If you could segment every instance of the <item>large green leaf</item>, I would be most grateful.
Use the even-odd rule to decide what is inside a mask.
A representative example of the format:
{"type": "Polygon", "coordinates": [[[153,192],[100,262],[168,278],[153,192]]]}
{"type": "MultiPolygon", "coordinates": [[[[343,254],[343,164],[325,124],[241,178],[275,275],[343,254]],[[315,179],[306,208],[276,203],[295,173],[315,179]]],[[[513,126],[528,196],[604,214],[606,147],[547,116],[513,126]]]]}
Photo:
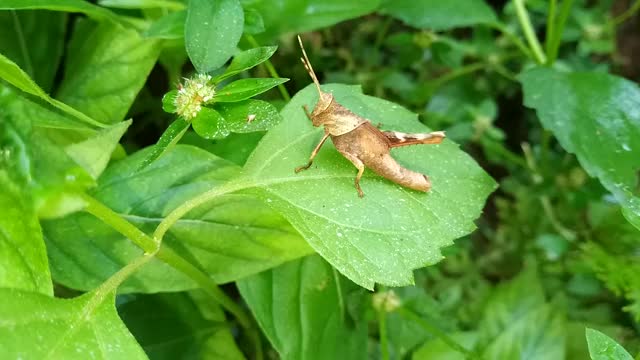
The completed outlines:
{"type": "Polygon", "coordinates": [[[625,215],[636,228],[640,229],[640,113],[640,90],[636,84],[621,78],[603,73],[565,73],[546,68],[539,67],[525,72],[520,78],[524,87],[525,105],[535,109],[544,127],[552,131],[567,152],[575,153],[580,163],[590,175],[598,178],[606,189],[610,191],[623,208],[625,215]]]}
{"type": "MultiPolygon", "coordinates": [[[[172,227],[164,238],[164,244],[207,271],[213,279],[220,283],[232,281],[278,265],[285,261],[309,254],[311,250],[307,245],[283,219],[259,200],[244,194],[232,194],[217,199],[191,212],[172,227]]],[[[94,193],[95,197],[136,225],[149,233],[173,209],[187,200],[227,181],[238,174],[239,168],[203,150],[190,146],[178,145],[143,170],[137,170],[151,149],[146,149],[110,166],[100,178],[98,187],[94,193]]],[[[57,281],[69,287],[79,289],[91,289],[142,252],[134,244],[92,216],[80,212],[59,220],[43,222],[43,227],[48,247],[53,277],[57,281]]],[[[193,288],[195,284],[160,261],[153,260],[124,283],[120,290],[126,292],[142,292],[175,291],[193,288]]]]}
{"type": "Polygon", "coordinates": [[[263,19],[266,33],[259,35],[273,38],[280,34],[305,32],[330,26],[343,21],[363,16],[375,11],[381,0],[353,0],[349,1],[339,0],[300,0],[296,1],[278,0],[256,0],[249,3],[247,7],[260,13],[263,19]]]}
{"type": "Polygon", "coordinates": [[[0,352],[4,358],[15,359],[146,359],[146,355],[118,317],[114,307],[115,292],[104,294],[98,290],[73,299],[57,299],[36,293],[13,289],[0,289],[0,352]]]}
{"type": "Polygon", "coordinates": [[[361,320],[347,320],[343,282],[347,285],[348,281],[336,274],[330,265],[319,256],[313,255],[283,265],[238,282],[238,287],[242,296],[249,306],[265,334],[283,359],[366,359],[367,338],[366,322],[361,320]]]}
{"type": "Polygon", "coordinates": [[[67,17],[65,13],[54,13],[46,11],[0,11],[0,52],[20,66],[45,91],[50,91],[61,57],[63,48],[67,17]]]}
{"type": "Polygon", "coordinates": [[[83,0],[0,0],[0,10],[18,10],[39,9],[77,13],[82,13],[96,20],[108,20],[114,22],[121,22],[117,15],[106,9],[83,0]]]}
{"type": "Polygon", "coordinates": [[[225,317],[221,308],[211,301],[209,297],[200,290],[187,293],[163,293],[147,295],[123,295],[118,298],[118,312],[125,324],[151,359],[183,359],[187,353],[196,359],[218,359],[231,360],[244,358],[234,342],[229,323],[225,322],[225,317]]]}
{"type": "Polygon", "coordinates": [[[58,92],[58,99],[89,115],[102,123],[111,124],[122,121],[158,58],[160,47],[157,41],[143,38],[135,31],[108,23],[97,24],[86,21],[78,21],[71,41],[65,68],[65,77],[58,92]]]}
{"type": "MultiPolygon", "coordinates": [[[[453,240],[471,232],[475,228],[473,221],[480,214],[486,198],[496,185],[491,178],[466,154],[458,149],[457,145],[449,141],[439,145],[409,147],[395,150],[394,155],[403,165],[431,176],[433,190],[427,194],[405,189],[367,171],[361,182],[366,195],[359,199],[352,183],[357,170],[330,145],[326,145],[319,153],[312,168],[299,174],[294,173],[294,168],[307,162],[311,151],[323,135],[323,131],[313,127],[302,109],[302,105],[314,106],[319,96],[312,85],[297,94],[281,113],[283,121],[267,133],[245,166],[245,175],[260,188],[266,201],[283,214],[304,237],[311,246],[342,273],[361,286],[372,289],[375,282],[395,286],[407,285],[413,282],[412,270],[437,262],[442,258],[439,249],[451,244],[453,240]]],[[[339,85],[324,86],[325,91],[331,91],[338,102],[376,124],[381,123],[385,129],[412,132],[424,132],[429,130],[417,121],[416,115],[390,102],[363,95],[359,87],[339,85]]]]}
{"type": "Polygon", "coordinates": [[[244,13],[239,0],[219,0],[215,1],[205,0],[190,0],[187,10],[187,16],[185,26],[185,41],[187,52],[193,64],[198,72],[205,73],[221,67],[236,51],[236,47],[242,35],[244,24],[244,13]]]}
{"type": "Polygon", "coordinates": [[[0,220],[0,287],[14,288],[43,293],[47,295],[53,295],[53,289],[42,232],[28,192],[11,178],[6,170],[2,169],[0,173],[0,220]]]}
{"type": "Polygon", "coordinates": [[[425,28],[435,30],[445,30],[453,28],[492,22],[496,20],[496,16],[490,6],[486,4],[484,0],[449,0],[445,1],[437,0],[385,0],[380,8],[380,12],[399,19],[411,26],[418,28],[425,28]]]}
{"type": "Polygon", "coordinates": [[[590,355],[592,360],[633,360],[633,357],[619,344],[617,342],[606,335],[594,329],[586,328],[586,336],[590,355]]]}

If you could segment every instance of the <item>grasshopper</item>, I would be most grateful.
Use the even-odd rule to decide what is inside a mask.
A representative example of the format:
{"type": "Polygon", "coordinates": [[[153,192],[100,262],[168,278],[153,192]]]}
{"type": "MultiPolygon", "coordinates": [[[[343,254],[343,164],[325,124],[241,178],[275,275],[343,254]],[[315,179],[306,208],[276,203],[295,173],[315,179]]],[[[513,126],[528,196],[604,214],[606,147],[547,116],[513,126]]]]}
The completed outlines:
{"type": "Polygon", "coordinates": [[[317,77],[310,63],[300,36],[297,37],[303,54],[302,62],[314,83],[319,94],[319,99],[311,114],[306,105],[303,106],[304,112],[315,127],[324,126],[324,135],[312,152],[308,163],[295,169],[296,173],[309,168],[312,164],[315,157],[325,142],[330,136],[336,149],[357,168],[358,172],[355,179],[355,187],[360,197],[365,196],[359,183],[365,168],[369,168],[379,175],[404,187],[420,191],[427,192],[431,189],[431,183],[428,176],[405,168],[398,163],[390,154],[390,149],[405,146],[419,144],[440,144],[445,137],[445,133],[441,130],[429,133],[411,134],[392,131],[381,131],[368,120],[358,115],[336,102],[333,95],[322,91],[317,77]]]}

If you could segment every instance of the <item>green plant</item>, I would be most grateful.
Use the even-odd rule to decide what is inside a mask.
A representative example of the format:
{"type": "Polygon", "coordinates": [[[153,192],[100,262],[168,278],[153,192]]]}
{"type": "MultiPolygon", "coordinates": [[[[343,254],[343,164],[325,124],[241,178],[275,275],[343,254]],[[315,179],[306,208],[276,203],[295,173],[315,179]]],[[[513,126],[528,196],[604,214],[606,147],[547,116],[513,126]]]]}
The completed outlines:
{"type": "Polygon", "coordinates": [[[465,1],[403,0],[353,1],[323,0],[99,0],[96,4],[80,0],[0,0],[0,353],[9,358],[247,358],[515,359],[626,359],[639,350],[640,284],[637,279],[640,236],[640,90],[623,42],[639,39],[624,29],[635,17],[639,2],[612,16],[612,1],[561,0],[465,1]],[[430,175],[434,189],[426,195],[402,188],[369,172],[365,173],[367,193],[361,200],[353,190],[354,169],[330,146],[322,149],[309,172],[294,174],[323,134],[305,116],[302,106],[315,104],[318,96],[303,67],[292,35],[305,32],[316,71],[338,102],[384,129],[408,132],[446,130],[448,139],[441,146],[400,148],[393,155],[410,168],[430,175]]]}

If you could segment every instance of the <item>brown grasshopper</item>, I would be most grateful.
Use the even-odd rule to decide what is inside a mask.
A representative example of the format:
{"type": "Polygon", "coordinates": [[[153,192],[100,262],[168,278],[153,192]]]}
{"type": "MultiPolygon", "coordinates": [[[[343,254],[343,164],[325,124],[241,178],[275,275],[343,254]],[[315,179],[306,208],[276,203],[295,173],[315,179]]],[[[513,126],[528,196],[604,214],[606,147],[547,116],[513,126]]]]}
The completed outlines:
{"type": "Polygon", "coordinates": [[[333,95],[322,91],[316,75],[309,61],[300,36],[297,37],[304,56],[301,60],[312,79],[319,93],[319,100],[310,114],[307,105],[303,106],[305,113],[315,127],[324,126],[325,134],[319,143],[312,152],[308,163],[295,169],[296,173],[309,168],[312,164],[315,157],[326,140],[331,137],[336,149],[355,166],[358,170],[355,180],[355,186],[360,197],[365,196],[360,186],[360,180],[367,166],[379,175],[402,186],[419,191],[428,192],[431,187],[431,183],[427,175],[409,170],[401,166],[390,154],[390,148],[419,144],[440,144],[445,137],[445,133],[441,131],[419,134],[412,134],[390,131],[381,131],[368,120],[352,112],[335,101],[333,95]]]}

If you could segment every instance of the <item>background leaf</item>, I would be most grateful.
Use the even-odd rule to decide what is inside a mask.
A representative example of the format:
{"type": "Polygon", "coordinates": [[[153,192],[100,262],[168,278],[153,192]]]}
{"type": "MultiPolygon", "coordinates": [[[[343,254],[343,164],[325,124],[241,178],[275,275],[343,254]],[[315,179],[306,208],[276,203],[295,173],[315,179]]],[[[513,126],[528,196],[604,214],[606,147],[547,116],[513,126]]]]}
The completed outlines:
{"type": "Polygon", "coordinates": [[[190,0],[188,6],[185,27],[185,41],[187,52],[196,70],[201,73],[205,73],[221,67],[234,53],[243,31],[244,21],[244,14],[239,0],[220,0],[216,1],[202,0],[190,0]]]}
{"type": "Polygon", "coordinates": [[[249,306],[265,334],[283,359],[352,359],[365,358],[367,342],[366,322],[361,320],[356,322],[347,320],[344,289],[354,289],[353,285],[342,288],[341,282],[350,283],[345,279],[336,275],[330,265],[319,256],[313,255],[280,266],[272,270],[264,272],[238,282],[238,286],[243,298],[249,306]]]}
{"type": "MultiPolygon", "coordinates": [[[[245,194],[231,194],[220,198],[191,212],[172,227],[165,236],[163,245],[171,248],[193,263],[202,268],[218,283],[224,283],[248,276],[313,252],[284,219],[259,200],[245,194]]],[[[191,146],[179,145],[142,171],[137,171],[140,164],[148,155],[150,148],[134,154],[110,166],[100,178],[94,196],[144,231],[151,232],[166,214],[189,199],[237,176],[239,168],[203,150],[191,146]]],[[[125,264],[141,254],[141,250],[128,240],[92,216],[80,212],[62,219],[43,223],[53,276],[56,281],[74,289],[92,289],[125,264]]],[[[181,274],[157,260],[153,260],[121,285],[119,292],[143,292],[176,291],[194,288],[195,284],[181,274]]]]}
{"type": "Polygon", "coordinates": [[[351,19],[374,12],[380,4],[380,0],[354,0],[350,1],[336,0],[309,0],[287,1],[256,0],[249,3],[248,7],[257,11],[262,15],[266,32],[259,37],[264,38],[275,38],[278,34],[289,33],[301,33],[330,26],[346,20],[351,19]]]}
{"type": "Polygon", "coordinates": [[[160,49],[158,42],[140,37],[136,31],[126,29],[109,23],[97,24],[86,21],[77,21],[65,65],[66,72],[57,94],[58,99],[103,123],[110,124],[122,121],[157,60],[160,49]]]}
{"type": "Polygon", "coordinates": [[[107,9],[82,0],[0,0],[0,10],[20,10],[39,9],[77,13],[82,13],[93,19],[101,21],[104,20],[108,20],[117,24],[123,20],[107,9]]]}
{"type": "Polygon", "coordinates": [[[20,67],[45,91],[50,91],[53,83],[54,77],[58,68],[63,49],[67,18],[66,14],[47,11],[0,11],[0,52],[13,61],[20,67]]]}
{"type": "Polygon", "coordinates": [[[576,155],[580,163],[590,175],[598,178],[606,189],[610,191],[623,208],[628,219],[636,228],[640,229],[640,110],[640,90],[636,84],[624,79],[602,73],[564,73],[546,68],[535,68],[524,73],[520,78],[524,88],[526,106],[534,108],[543,126],[553,132],[564,149],[576,155]]]}
{"type": "Polygon", "coordinates": [[[496,20],[496,16],[491,7],[486,4],[483,0],[450,0],[446,1],[432,0],[385,0],[379,9],[380,13],[389,15],[401,20],[407,24],[414,27],[435,30],[444,30],[472,25],[492,22],[496,20]]]}
{"type": "MultiPolygon", "coordinates": [[[[428,195],[405,189],[367,171],[361,183],[366,195],[364,199],[359,198],[352,183],[357,170],[328,143],[319,153],[312,168],[299,174],[293,172],[294,167],[307,163],[309,155],[322,136],[323,131],[313,127],[302,110],[302,104],[313,106],[317,100],[317,93],[312,86],[308,86],[294,97],[281,112],[283,121],[266,135],[245,165],[245,175],[257,184],[267,202],[283,214],[304,237],[311,246],[343,274],[361,286],[372,289],[375,283],[397,286],[412,284],[412,270],[438,261],[442,258],[439,249],[450,244],[453,240],[470,232],[475,228],[473,221],[480,213],[485,199],[496,185],[473,160],[449,141],[437,146],[416,146],[394,150],[394,156],[406,167],[430,175],[434,188],[428,195]]],[[[429,130],[417,121],[415,115],[393,103],[363,95],[358,87],[331,85],[323,88],[333,93],[337,101],[356,113],[369,119],[373,124],[382,123],[385,129],[412,132],[424,132],[429,130]]]]}
{"type": "Polygon", "coordinates": [[[109,294],[89,293],[73,299],[58,299],[45,296],[41,294],[12,289],[0,289],[0,340],[0,351],[4,357],[15,359],[20,358],[49,358],[82,359],[90,358],[105,359],[123,358],[132,359],[147,359],[143,351],[118,317],[114,307],[115,296],[113,292],[109,294]]]}
{"type": "Polygon", "coordinates": [[[618,343],[606,335],[594,329],[586,328],[586,336],[591,357],[592,360],[633,360],[632,356],[618,343]]]}
{"type": "Polygon", "coordinates": [[[0,287],[13,288],[37,292],[47,295],[53,295],[53,289],[42,232],[30,197],[25,189],[13,180],[4,168],[0,172],[0,230],[0,287]]]}
{"type": "Polygon", "coordinates": [[[186,19],[186,11],[179,11],[170,13],[153,22],[149,28],[144,32],[143,36],[150,38],[173,39],[182,39],[184,36],[184,26],[186,19]]]}
{"type": "Polygon", "coordinates": [[[232,360],[245,358],[234,343],[234,338],[230,330],[231,324],[227,323],[222,309],[201,291],[194,291],[187,293],[163,293],[147,295],[123,295],[118,298],[118,312],[123,321],[148,355],[150,359],[178,359],[189,357],[204,359],[219,359],[232,360]]]}

